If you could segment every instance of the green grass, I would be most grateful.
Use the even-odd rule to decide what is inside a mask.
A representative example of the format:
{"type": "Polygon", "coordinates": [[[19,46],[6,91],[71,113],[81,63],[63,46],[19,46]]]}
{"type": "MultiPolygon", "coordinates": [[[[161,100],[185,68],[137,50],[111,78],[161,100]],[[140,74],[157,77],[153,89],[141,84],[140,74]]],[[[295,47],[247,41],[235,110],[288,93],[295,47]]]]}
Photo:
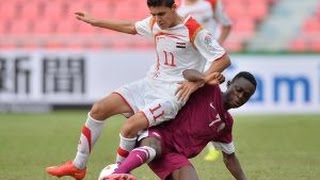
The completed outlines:
{"type": "MultiPolygon", "coordinates": [[[[237,154],[246,173],[249,179],[254,180],[313,180],[320,179],[320,143],[319,139],[320,115],[283,115],[279,116],[263,115],[261,116],[240,116],[235,118],[234,133],[234,138],[237,150],[237,154]]],[[[47,176],[44,170],[45,166],[55,165],[74,158],[81,129],[84,122],[87,112],[83,111],[60,111],[47,114],[0,114],[0,180],[15,180],[19,179],[30,180],[52,180],[57,178],[47,176]]],[[[86,180],[95,180],[103,167],[108,164],[113,163],[118,142],[118,135],[120,126],[124,120],[121,116],[117,116],[106,123],[104,131],[100,139],[94,149],[88,165],[89,169],[86,180]]],[[[206,153],[204,152],[193,160],[194,164],[201,179],[209,179],[226,180],[233,179],[224,166],[221,158],[214,162],[208,162],[201,160],[206,153]]],[[[157,179],[147,167],[147,165],[132,172],[141,180],[157,179]]],[[[72,178],[60,178],[66,180],[72,178]]]]}

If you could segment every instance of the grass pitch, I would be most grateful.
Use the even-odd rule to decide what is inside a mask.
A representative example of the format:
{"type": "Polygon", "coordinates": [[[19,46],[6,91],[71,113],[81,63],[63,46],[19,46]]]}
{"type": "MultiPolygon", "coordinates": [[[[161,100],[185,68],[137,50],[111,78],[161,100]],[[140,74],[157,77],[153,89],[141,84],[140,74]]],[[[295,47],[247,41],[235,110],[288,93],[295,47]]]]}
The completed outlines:
{"type": "MultiPolygon", "coordinates": [[[[319,139],[320,115],[262,115],[260,116],[241,116],[235,117],[234,132],[234,139],[238,157],[248,178],[252,180],[315,180],[320,179],[320,143],[319,139]]],[[[59,111],[46,114],[0,114],[0,180],[15,180],[19,179],[30,180],[52,180],[58,178],[50,177],[44,172],[45,166],[55,165],[74,158],[81,129],[86,117],[86,111],[59,111]]],[[[118,144],[118,135],[120,127],[124,119],[120,116],[116,116],[107,122],[103,133],[92,152],[88,167],[88,173],[85,179],[92,180],[96,180],[101,169],[106,165],[114,162],[116,149],[118,144]]],[[[199,156],[192,160],[201,179],[205,180],[209,179],[226,180],[233,179],[224,166],[221,157],[216,161],[212,162],[202,161],[205,151],[199,156]]],[[[157,179],[146,165],[132,172],[141,180],[152,180],[157,179]]],[[[66,180],[72,178],[66,177],[60,180],[66,180]]]]}

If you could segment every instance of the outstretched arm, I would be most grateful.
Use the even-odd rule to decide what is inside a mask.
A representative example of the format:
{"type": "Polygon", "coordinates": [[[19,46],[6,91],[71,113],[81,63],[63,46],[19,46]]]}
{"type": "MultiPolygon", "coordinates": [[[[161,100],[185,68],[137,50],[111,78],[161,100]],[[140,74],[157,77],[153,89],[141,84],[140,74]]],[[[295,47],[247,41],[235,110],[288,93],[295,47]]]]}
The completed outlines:
{"type": "Polygon", "coordinates": [[[130,34],[137,34],[136,30],[135,29],[135,24],[131,22],[114,21],[110,20],[105,20],[97,19],[85,12],[75,12],[76,18],[81,21],[85,22],[93,26],[99,27],[115,31],[130,34]]]}
{"type": "Polygon", "coordinates": [[[224,82],[225,78],[221,73],[217,72],[216,72],[206,75],[196,70],[192,69],[188,69],[183,71],[183,75],[186,80],[189,80],[182,83],[181,82],[181,86],[179,86],[176,92],[176,96],[177,95],[179,100],[186,101],[192,93],[205,84],[216,85],[214,84],[219,84],[223,82],[224,82]]]}
{"type": "Polygon", "coordinates": [[[210,74],[206,75],[196,70],[192,69],[188,69],[183,71],[183,77],[187,80],[192,82],[196,82],[199,83],[200,86],[204,85],[206,83],[212,85],[219,84],[223,82],[224,82],[225,78],[222,74],[218,72],[214,72],[210,74]]]}
{"type": "Polygon", "coordinates": [[[222,151],[223,155],[223,159],[226,166],[229,171],[235,178],[235,179],[240,180],[245,180],[247,179],[241,167],[240,163],[235,154],[236,153],[228,154],[227,154],[223,152],[222,151]]]}

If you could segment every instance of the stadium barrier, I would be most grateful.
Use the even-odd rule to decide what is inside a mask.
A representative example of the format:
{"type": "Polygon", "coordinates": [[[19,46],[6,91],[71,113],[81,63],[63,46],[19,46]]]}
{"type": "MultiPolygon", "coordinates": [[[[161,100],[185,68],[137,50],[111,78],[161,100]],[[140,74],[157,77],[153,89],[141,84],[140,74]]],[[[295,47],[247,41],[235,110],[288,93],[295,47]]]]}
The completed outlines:
{"type": "MultiPolygon", "coordinates": [[[[155,56],[153,51],[116,51],[112,50],[100,51],[90,51],[86,52],[80,51],[35,50],[33,51],[13,50],[9,51],[0,52],[0,108],[3,111],[15,111],[13,107],[22,107],[27,104],[34,104],[35,109],[39,104],[71,106],[74,105],[89,105],[100,98],[110,93],[115,89],[122,85],[144,77],[150,67],[154,61],[155,56]]],[[[242,70],[250,71],[256,76],[258,83],[257,91],[249,103],[234,112],[245,113],[320,113],[320,55],[231,55],[232,65],[225,73],[227,79],[242,70]]],[[[50,106],[40,110],[50,110],[50,106]]]]}

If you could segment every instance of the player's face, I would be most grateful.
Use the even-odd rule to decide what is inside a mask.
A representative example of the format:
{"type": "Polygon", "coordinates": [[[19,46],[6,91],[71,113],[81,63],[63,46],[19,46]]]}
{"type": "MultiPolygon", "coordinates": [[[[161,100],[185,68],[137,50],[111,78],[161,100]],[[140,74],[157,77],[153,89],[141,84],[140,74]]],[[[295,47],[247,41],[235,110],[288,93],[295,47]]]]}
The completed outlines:
{"type": "Polygon", "coordinates": [[[247,102],[254,93],[256,88],[255,87],[251,82],[244,78],[241,77],[236,79],[228,86],[228,88],[224,96],[225,100],[224,98],[225,103],[228,108],[237,108],[241,106],[247,102]]]}
{"type": "Polygon", "coordinates": [[[177,18],[179,17],[176,12],[176,5],[174,5],[170,8],[165,6],[153,7],[149,7],[150,13],[154,18],[155,18],[156,22],[161,29],[167,29],[176,25],[177,18]]]}

